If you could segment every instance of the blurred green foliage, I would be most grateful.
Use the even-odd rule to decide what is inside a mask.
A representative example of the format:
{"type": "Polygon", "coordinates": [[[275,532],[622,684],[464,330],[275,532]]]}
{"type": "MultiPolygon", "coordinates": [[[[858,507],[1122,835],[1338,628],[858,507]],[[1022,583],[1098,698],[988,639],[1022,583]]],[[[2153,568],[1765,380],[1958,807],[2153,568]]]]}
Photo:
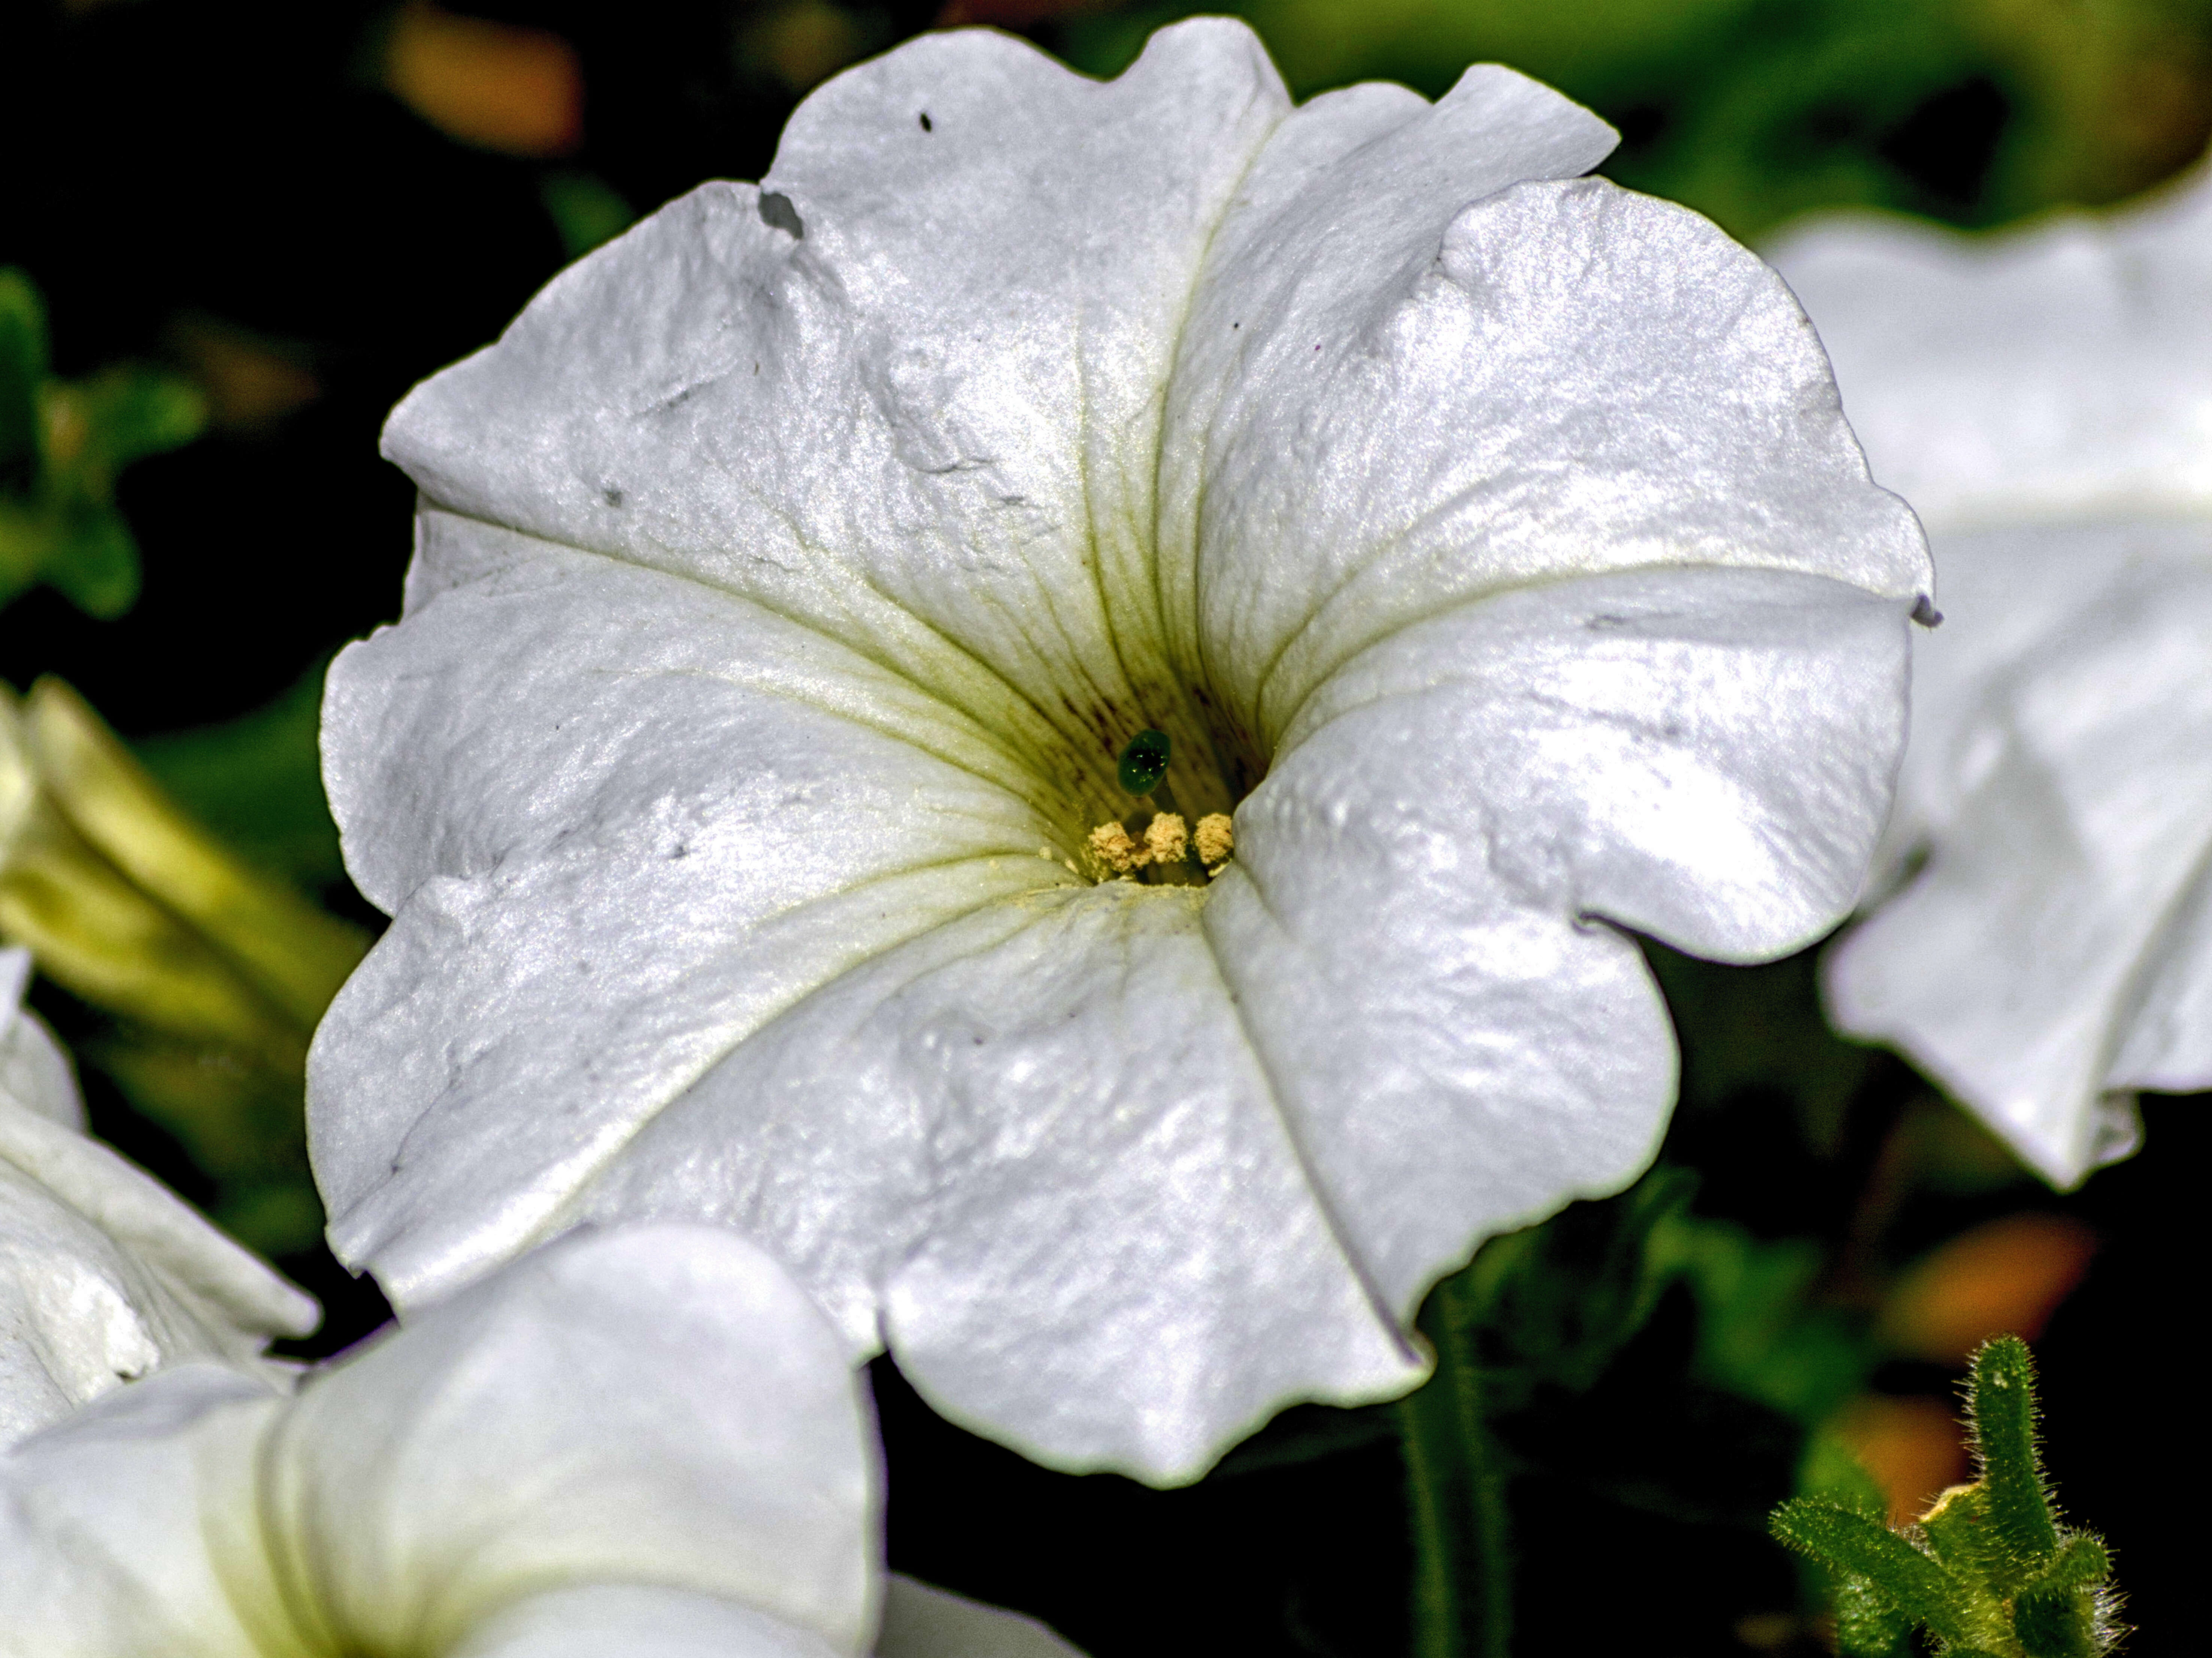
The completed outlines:
{"type": "Polygon", "coordinates": [[[189,814],[256,868],[312,894],[339,887],[346,881],[337,828],[329,811],[319,770],[319,728],[325,657],[273,701],[222,724],[142,739],[133,748],[148,771],[189,814]]]}
{"type": "Polygon", "coordinates": [[[566,168],[549,170],[539,181],[540,198],[560,234],[564,249],[570,258],[580,258],[623,233],[638,216],[624,198],[603,179],[589,173],[566,168]]]}
{"type": "Polygon", "coordinates": [[[322,1220],[306,1162],[302,1096],[305,1054],[317,1021],[368,945],[364,933],[303,898],[295,882],[328,872],[337,856],[314,768],[313,686],[228,729],[168,740],[169,768],[228,819],[247,856],[193,818],[70,689],[51,677],[0,703],[0,765],[10,810],[0,833],[0,935],[31,948],[42,973],[106,1017],[80,1051],[117,1081],[135,1108],[173,1137],[213,1187],[214,1216],[246,1242],[278,1254],[312,1246],[322,1220]]]}
{"type": "MultiPolygon", "coordinates": [[[[1852,205],[1912,210],[1966,223],[1997,223],[2059,202],[2106,203],[2141,190],[2195,157],[2211,128],[2212,15],[2192,0],[1249,0],[1236,9],[1258,28],[1297,95],[1366,79],[1394,80],[1439,96],[1471,62],[1502,62],[1557,87],[1614,123],[1625,143],[1604,170],[1622,183],[1694,206],[1740,237],[1758,237],[1801,211],[1852,205]]],[[[1074,59],[1096,73],[1118,70],[1161,21],[1207,9],[1192,6],[1125,11],[1071,21],[1066,40],[1074,59]]]]}
{"type": "Polygon", "coordinates": [[[44,304],[29,277],[18,269],[0,269],[0,606],[41,582],[52,585],[86,612],[102,618],[119,616],[136,601],[141,583],[137,546],[113,498],[117,477],[131,461],[188,443],[205,424],[205,402],[189,383],[161,373],[129,366],[112,367],[84,381],[66,381],[52,377],[44,304]]]}
{"type": "MultiPolygon", "coordinates": [[[[1495,1419],[1540,1407],[1548,1394],[1588,1395],[1647,1327],[1668,1291],[1680,1288],[1692,1311],[1692,1380],[1787,1418],[1808,1435],[1863,1386],[1880,1357],[1866,1310],[1833,1299],[1832,1248],[1811,1236],[1762,1240],[1740,1224],[1695,1212],[1699,1175],[1690,1169],[1662,1162],[1619,1197],[1574,1205],[1546,1222],[1490,1240],[1468,1266],[1433,1290],[1419,1323],[1433,1344],[1461,1343],[1478,1372],[1483,1412],[1495,1419]]],[[[1230,1456],[1224,1471],[1243,1473],[1332,1454],[1390,1434],[1383,1406],[1364,1412],[1296,1412],[1230,1456]]]]}

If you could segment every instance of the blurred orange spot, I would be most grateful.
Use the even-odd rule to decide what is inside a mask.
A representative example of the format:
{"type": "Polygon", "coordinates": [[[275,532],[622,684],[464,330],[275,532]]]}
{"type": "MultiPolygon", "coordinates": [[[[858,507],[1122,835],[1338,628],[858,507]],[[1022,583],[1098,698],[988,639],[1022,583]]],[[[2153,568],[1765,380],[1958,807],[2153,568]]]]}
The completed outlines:
{"type": "Polygon", "coordinates": [[[1836,1432],[1887,1493],[1891,1524],[1902,1524],[1921,1515],[1942,1491],[1968,1478],[1970,1459],[1953,1408],[1933,1398],[1865,1394],[1844,1406],[1833,1424],[1836,1432]]]}
{"type": "Polygon", "coordinates": [[[1883,1312],[1880,1333],[1895,1352],[1941,1363],[1962,1363],[1982,1340],[2007,1332],[2033,1341],[2085,1273],[2098,1243],[2089,1227],[2062,1214],[2022,1213],[1985,1223],[1940,1247],[1908,1271],[1890,1295],[1883,1312]]]}
{"type": "Polygon", "coordinates": [[[323,390],[314,376],[302,367],[244,332],[204,316],[181,319],[171,329],[171,343],[185,361],[208,398],[210,417],[219,428],[249,430],[264,428],[315,400],[323,390]]]}
{"type": "Polygon", "coordinates": [[[539,158],[566,154],[582,141],[583,76],[576,52],[566,39],[550,32],[449,13],[422,0],[413,0],[396,14],[385,56],[388,89],[427,121],[460,142],[511,155],[539,158]]]}

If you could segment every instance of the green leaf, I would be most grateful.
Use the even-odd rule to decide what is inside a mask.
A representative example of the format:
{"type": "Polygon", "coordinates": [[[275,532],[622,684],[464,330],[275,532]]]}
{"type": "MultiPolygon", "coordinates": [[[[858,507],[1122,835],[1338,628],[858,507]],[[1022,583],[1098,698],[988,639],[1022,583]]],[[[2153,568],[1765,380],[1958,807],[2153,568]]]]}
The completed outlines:
{"type": "Polygon", "coordinates": [[[1779,1507],[1770,1518],[1770,1529],[1780,1541],[1833,1571],[1867,1580],[1883,1600],[1942,1639],[1957,1641],[1965,1636],[1964,1619],[1949,1578],[1939,1563],[1905,1538],[1877,1521],[1831,1503],[1812,1498],[1795,1498],[1779,1507]]]}

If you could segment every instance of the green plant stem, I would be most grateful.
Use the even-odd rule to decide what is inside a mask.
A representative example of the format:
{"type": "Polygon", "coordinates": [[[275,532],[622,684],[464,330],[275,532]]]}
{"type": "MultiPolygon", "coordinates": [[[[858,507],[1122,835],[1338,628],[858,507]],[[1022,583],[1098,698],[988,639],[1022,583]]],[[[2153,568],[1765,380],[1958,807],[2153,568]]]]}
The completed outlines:
{"type": "Polygon", "coordinates": [[[1402,1442],[1411,1531],[1415,1556],[1412,1606],[1414,1658],[1508,1658],[1511,1635],[1511,1579],[1504,1479],[1484,1414],[1481,1381],[1458,1285],[1449,1280],[1433,1293],[1428,1311],[1437,1365],[1429,1382],[1395,1405],[1402,1442]]]}

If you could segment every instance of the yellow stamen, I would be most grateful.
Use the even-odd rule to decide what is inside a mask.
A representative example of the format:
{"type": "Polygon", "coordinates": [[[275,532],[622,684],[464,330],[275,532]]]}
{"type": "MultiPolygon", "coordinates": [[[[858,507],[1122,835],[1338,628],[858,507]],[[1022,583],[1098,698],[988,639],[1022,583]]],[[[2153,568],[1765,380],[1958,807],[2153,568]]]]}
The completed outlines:
{"type": "MultiPolygon", "coordinates": [[[[1227,814],[1216,812],[1201,817],[1195,826],[1195,846],[1200,859],[1211,871],[1226,860],[1231,853],[1234,841],[1232,820],[1227,814]]],[[[1177,834],[1181,833],[1181,822],[1176,820],[1177,834]]]]}
{"type": "Polygon", "coordinates": [[[1149,850],[1139,847],[1119,822],[1110,822],[1093,828],[1087,839],[1088,849],[1094,862],[1113,875],[1127,875],[1150,860],[1149,850]]]}
{"type": "Polygon", "coordinates": [[[1179,862],[1185,859],[1188,845],[1188,835],[1184,819],[1176,813],[1161,812],[1155,815],[1145,830],[1144,840],[1152,860],[1163,865],[1179,862]]]}

